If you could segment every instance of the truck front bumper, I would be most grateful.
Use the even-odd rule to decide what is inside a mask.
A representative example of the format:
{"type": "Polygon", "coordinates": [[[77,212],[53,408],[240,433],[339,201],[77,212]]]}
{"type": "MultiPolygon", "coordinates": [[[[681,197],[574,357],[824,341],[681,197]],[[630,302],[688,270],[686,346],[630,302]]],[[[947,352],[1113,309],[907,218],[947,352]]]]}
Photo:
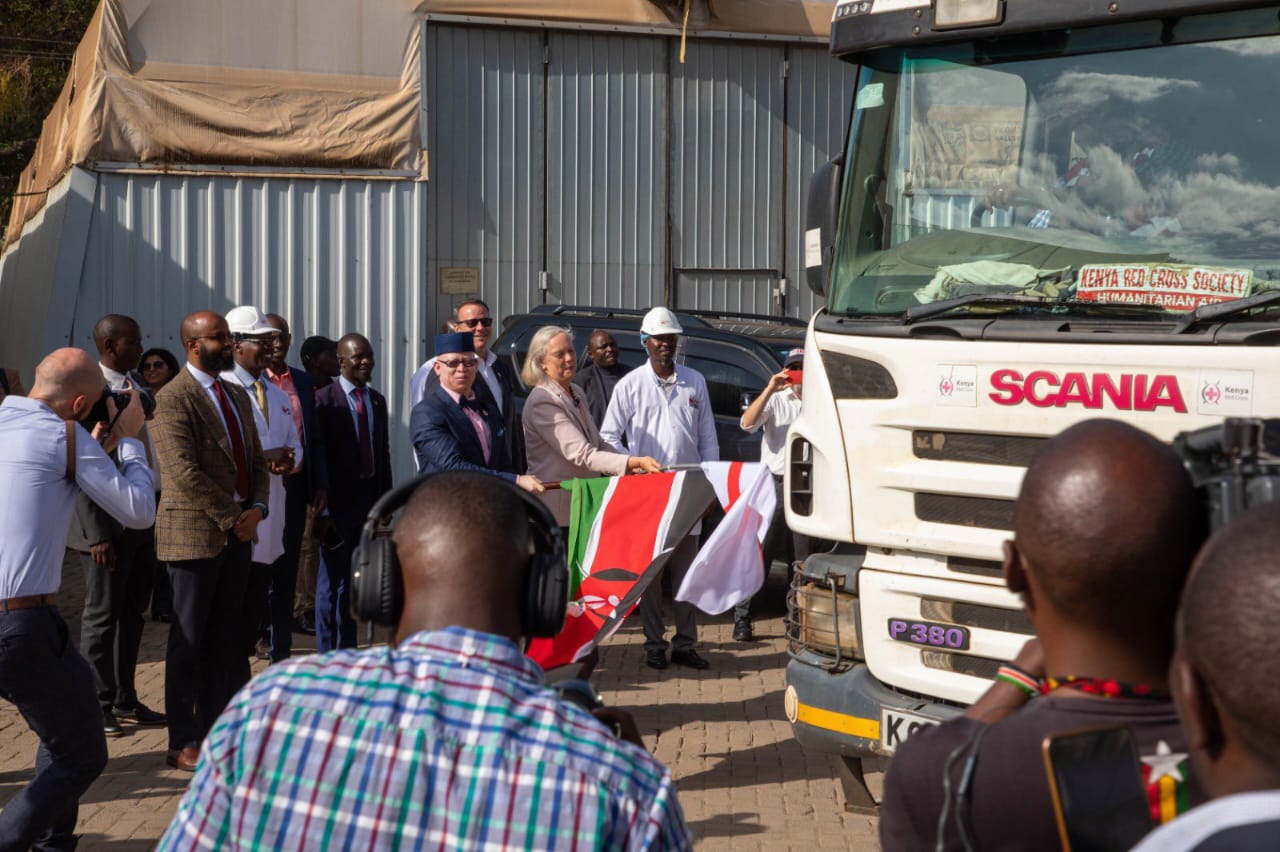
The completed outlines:
{"type": "Polygon", "coordinates": [[[796,738],[806,750],[824,751],[847,757],[883,757],[892,753],[892,747],[886,747],[882,729],[883,710],[900,711],[943,721],[962,712],[959,706],[909,696],[892,689],[874,678],[864,664],[859,663],[839,672],[830,672],[820,666],[831,661],[820,655],[805,653],[789,662],[786,671],[785,710],[796,738]]]}

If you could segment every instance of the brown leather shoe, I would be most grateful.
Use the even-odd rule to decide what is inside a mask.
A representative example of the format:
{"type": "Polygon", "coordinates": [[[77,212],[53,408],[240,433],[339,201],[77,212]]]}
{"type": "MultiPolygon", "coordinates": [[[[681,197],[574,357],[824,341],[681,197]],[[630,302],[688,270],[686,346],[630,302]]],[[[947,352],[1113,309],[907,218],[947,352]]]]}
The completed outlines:
{"type": "Polygon", "coordinates": [[[171,749],[167,751],[166,764],[183,771],[194,772],[197,766],[199,755],[199,747],[193,745],[178,749],[171,749]]]}

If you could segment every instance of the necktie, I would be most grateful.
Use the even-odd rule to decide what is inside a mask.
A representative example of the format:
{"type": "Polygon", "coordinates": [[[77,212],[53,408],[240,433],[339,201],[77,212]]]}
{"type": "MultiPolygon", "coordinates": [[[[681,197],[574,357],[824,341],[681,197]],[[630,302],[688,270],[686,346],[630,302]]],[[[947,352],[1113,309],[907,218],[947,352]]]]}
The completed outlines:
{"type": "Polygon", "coordinates": [[[213,386],[223,417],[231,444],[236,467],[236,491],[244,501],[250,498],[251,492],[247,455],[239,422],[235,411],[229,400],[221,380],[215,380],[213,386]]]}
{"type": "Polygon", "coordinates": [[[263,415],[265,421],[269,426],[270,417],[267,405],[264,385],[262,379],[259,377],[254,384],[259,407],[263,415]]]}
{"type": "Polygon", "coordinates": [[[359,476],[362,480],[372,478],[374,474],[374,462],[371,436],[364,398],[366,391],[362,388],[354,389],[358,427],[359,476]]]}

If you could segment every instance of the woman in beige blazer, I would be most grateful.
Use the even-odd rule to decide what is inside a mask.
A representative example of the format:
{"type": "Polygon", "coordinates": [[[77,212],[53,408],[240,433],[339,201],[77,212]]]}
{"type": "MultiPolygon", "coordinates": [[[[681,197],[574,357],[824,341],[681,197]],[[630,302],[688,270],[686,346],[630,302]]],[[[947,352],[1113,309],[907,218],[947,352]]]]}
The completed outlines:
{"type": "MultiPolygon", "coordinates": [[[[534,334],[521,373],[524,383],[532,388],[524,407],[522,417],[527,457],[528,473],[545,482],[605,475],[661,471],[661,465],[652,457],[636,457],[604,450],[595,424],[588,411],[583,390],[572,383],[577,367],[572,331],[566,327],[544,326],[534,334]]],[[[561,526],[568,526],[571,496],[567,491],[551,489],[540,495],[561,526]]]]}

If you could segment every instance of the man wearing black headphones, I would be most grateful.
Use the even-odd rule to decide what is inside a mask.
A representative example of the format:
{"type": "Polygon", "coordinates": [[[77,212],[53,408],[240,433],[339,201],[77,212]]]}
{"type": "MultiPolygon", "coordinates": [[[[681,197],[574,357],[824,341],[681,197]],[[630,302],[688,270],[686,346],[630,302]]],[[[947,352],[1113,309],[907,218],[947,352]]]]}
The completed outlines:
{"type": "Polygon", "coordinates": [[[670,772],[644,750],[629,715],[612,709],[589,712],[546,689],[542,671],[519,650],[523,637],[554,635],[563,623],[568,580],[559,528],[539,500],[496,477],[469,471],[431,474],[389,493],[372,508],[353,561],[353,607],[360,618],[395,626],[395,645],[296,658],[272,667],[249,684],[223,713],[206,740],[199,769],[160,847],[164,850],[226,844],[230,838],[266,848],[378,848],[426,843],[450,848],[505,847],[692,848],[670,772]],[[621,725],[623,743],[601,721],[621,725]]]}

